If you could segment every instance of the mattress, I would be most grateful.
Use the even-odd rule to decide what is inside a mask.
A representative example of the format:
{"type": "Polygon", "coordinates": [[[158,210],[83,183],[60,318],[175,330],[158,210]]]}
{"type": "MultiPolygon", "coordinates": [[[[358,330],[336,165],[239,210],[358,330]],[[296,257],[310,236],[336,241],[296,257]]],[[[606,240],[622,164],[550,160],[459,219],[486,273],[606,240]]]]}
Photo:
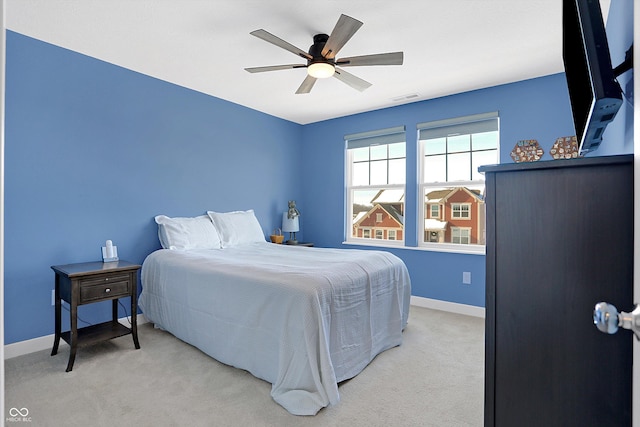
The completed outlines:
{"type": "Polygon", "coordinates": [[[358,374],[382,351],[401,344],[402,332],[408,321],[410,294],[410,279],[404,263],[397,257],[384,251],[298,247],[264,242],[233,248],[183,251],[163,249],[153,252],[145,259],[142,269],[142,291],[138,304],[148,320],[221,362],[245,370],[272,384],[271,397],[291,413],[298,415],[314,415],[322,408],[339,402],[338,383],[358,374]]]}

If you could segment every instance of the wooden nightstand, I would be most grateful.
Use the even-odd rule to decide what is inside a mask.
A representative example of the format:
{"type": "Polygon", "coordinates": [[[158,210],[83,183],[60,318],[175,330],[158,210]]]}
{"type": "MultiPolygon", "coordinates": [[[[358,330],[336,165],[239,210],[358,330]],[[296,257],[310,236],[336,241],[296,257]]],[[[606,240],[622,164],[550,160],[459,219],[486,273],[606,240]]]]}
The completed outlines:
{"type": "Polygon", "coordinates": [[[137,333],[137,272],[142,266],[125,261],[107,262],[92,262],[52,266],[55,273],[55,335],[52,356],[57,354],[60,337],[70,345],[70,353],[66,372],[71,371],[73,366],[78,346],[86,346],[97,342],[131,334],[136,349],[140,348],[137,333]],[[77,324],[77,306],[108,300],[112,300],[112,320],[102,323],[78,329],[77,324]],[[127,327],[119,323],[117,314],[118,298],[131,296],[131,328],[127,327]],[[62,315],[61,311],[62,299],[70,304],[70,331],[61,332],[62,315]]]}

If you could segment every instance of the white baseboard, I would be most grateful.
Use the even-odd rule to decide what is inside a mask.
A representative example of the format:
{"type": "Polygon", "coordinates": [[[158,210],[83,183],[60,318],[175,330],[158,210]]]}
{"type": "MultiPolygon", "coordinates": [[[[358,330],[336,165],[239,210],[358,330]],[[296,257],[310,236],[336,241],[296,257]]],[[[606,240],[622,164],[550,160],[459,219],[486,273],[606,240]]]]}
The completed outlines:
{"type": "MultiPolygon", "coordinates": [[[[54,334],[49,335],[27,340],[9,344],[4,346],[4,358],[5,360],[31,353],[53,348],[54,334]]],[[[142,315],[138,313],[137,318],[137,324],[139,325],[147,323],[147,319],[142,315]]],[[[119,322],[127,326],[129,325],[129,321],[127,317],[119,318],[119,322]]],[[[60,346],[67,346],[68,344],[63,340],[60,341],[60,346]]]]}
{"type": "Polygon", "coordinates": [[[416,306],[450,312],[477,317],[485,318],[485,308],[463,304],[449,302],[421,297],[415,296],[411,296],[410,304],[416,306]]]}

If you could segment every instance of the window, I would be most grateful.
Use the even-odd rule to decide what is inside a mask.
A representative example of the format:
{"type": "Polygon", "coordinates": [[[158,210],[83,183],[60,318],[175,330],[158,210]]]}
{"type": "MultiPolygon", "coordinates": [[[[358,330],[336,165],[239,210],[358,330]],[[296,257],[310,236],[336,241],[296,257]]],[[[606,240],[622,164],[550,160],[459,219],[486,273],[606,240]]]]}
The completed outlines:
{"type": "Polygon", "coordinates": [[[451,204],[452,210],[452,218],[459,218],[470,219],[471,217],[470,213],[471,209],[471,204],[469,203],[453,203],[451,204]]]}
{"type": "Polygon", "coordinates": [[[420,232],[419,244],[426,247],[474,252],[483,252],[485,240],[484,189],[484,178],[478,171],[478,167],[487,164],[495,164],[499,162],[499,125],[497,112],[418,124],[419,144],[419,180],[420,184],[419,199],[420,214],[423,219],[424,227],[420,232]]]}
{"type": "Polygon", "coordinates": [[[401,126],[382,130],[349,135],[345,136],[346,146],[346,179],[347,205],[345,222],[346,226],[346,240],[352,242],[373,238],[402,245],[404,237],[404,202],[406,173],[405,128],[401,126]]]}
{"type": "Polygon", "coordinates": [[[469,228],[452,227],[451,231],[452,233],[452,243],[463,244],[470,244],[471,229],[469,228]]]}

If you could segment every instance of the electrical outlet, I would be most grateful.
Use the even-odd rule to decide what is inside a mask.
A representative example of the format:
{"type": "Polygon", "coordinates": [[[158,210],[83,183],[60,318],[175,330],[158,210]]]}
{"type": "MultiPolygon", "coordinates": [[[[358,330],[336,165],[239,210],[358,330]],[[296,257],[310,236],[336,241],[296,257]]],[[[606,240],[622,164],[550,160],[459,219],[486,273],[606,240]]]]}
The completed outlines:
{"type": "Polygon", "coordinates": [[[471,272],[463,272],[462,281],[463,284],[471,284],[471,272]]]}
{"type": "Polygon", "coordinates": [[[55,290],[52,290],[51,293],[51,305],[54,306],[55,304],[55,290]]]}

